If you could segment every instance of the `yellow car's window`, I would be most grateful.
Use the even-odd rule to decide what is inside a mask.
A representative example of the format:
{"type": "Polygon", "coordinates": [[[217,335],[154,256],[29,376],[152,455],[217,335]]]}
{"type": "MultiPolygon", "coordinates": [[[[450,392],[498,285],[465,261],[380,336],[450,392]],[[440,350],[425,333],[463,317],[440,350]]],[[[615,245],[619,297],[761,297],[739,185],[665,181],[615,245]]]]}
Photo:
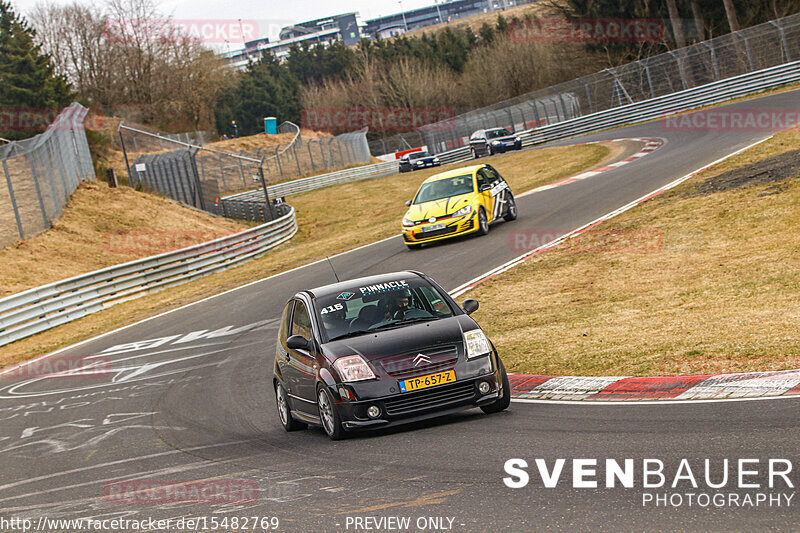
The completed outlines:
{"type": "Polygon", "coordinates": [[[472,175],[468,174],[438,180],[426,183],[421,187],[413,203],[419,204],[449,197],[461,195],[473,192],[472,175]]]}

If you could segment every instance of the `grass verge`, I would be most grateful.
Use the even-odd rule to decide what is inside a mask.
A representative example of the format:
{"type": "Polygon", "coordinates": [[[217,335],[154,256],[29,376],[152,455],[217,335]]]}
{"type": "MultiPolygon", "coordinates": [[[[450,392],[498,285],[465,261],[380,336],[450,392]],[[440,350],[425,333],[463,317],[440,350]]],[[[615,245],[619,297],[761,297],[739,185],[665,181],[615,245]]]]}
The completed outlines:
{"type": "Polygon", "coordinates": [[[795,128],[717,165],[637,209],[631,210],[475,288],[464,296],[481,300],[481,309],[474,316],[493,338],[510,371],[540,374],[573,375],[635,375],[710,374],[800,368],[800,235],[800,212],[799,155],[786,154],[795,161],[791,176],[777,179],[761,167],[744,166],[796,149],[800,141],[800,129],[795,128]]]}
{"type": "MultiPolygon", "coordinates": [[[[406,208],[403,202],[411,197],[421,182],[432,174],[459,166],[450,166],[329,187],[290,197],[289,202],[297,211],[299,232],[292,240],[251,263],[180,286],[117,305],[112,308],[0,348],[0,367],[16,363],[75,343],[113,329],[300,265],[399,233],[401,220],[406,208]],[[341,209],[344,203],[359,209],[341,209]]],[[[550,148],[505,154],[492,158],[490,162],[508,181],[514,191],[519,192],[566,177],[592,167],[606,159],[610,151],[607,144],[595,144],[550,148]]],[[[51,263],[49,268],[56,270],[58,266],[51,263]]]]}
{"type": "Polygon", "coordinates": [[[71,197],[62,216],[44,233],[0,250],[0,297],[95,270],[207,241],[244,230],[249,226],[181,206],[165,198],[124,187],[110,189],[104,183],[96,181],[81,184],[71,197]]]}

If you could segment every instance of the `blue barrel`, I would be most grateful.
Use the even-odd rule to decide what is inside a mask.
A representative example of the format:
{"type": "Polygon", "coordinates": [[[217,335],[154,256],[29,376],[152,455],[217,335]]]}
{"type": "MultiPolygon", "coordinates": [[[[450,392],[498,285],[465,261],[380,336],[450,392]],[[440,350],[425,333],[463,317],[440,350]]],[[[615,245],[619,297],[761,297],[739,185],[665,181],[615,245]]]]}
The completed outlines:
{"type": "Polygon", "coordinates": [[[277,134],[277,121],[276,117],[264,117],[265,125],[265,130],[266,134],[277,134]]]}

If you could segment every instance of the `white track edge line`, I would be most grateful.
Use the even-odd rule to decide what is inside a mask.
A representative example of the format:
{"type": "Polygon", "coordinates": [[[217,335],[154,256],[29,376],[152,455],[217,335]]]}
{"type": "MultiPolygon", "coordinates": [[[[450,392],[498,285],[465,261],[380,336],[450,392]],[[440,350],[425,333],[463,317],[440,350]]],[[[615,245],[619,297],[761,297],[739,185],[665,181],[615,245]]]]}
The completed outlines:
{"type": "Polygon", "coordinates": [[[676,400],[666,398],[662,399],[642,400],[561,400],[511,398],[511,402],[520,403],[550,404],[567,405],[580,405],[584,406],[595,405],[602,405],[606,406],[611,405],[621,406],[632,405],[652,405],[677,404],[715,403],[728,402],[736,402],[766,400],[800,399],[800,394],[789,395],[783,394],[783,395],[741,398],[696,399],[676,400]]]}

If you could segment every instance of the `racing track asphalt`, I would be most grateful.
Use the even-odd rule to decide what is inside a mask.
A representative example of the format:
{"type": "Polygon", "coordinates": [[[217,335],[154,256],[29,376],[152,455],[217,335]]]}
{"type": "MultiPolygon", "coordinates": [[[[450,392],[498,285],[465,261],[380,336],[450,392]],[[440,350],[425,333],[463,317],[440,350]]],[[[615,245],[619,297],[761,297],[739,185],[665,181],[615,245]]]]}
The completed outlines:
{"type": "MultiPolygon", "coordinates": [[[[329,265],[323,262],[282,274],[93,340],[59,354],[56,360],[96,355],[117,345],[118,349],[96,360],[114,364],[110,375],[35,379],[42,360],[0,379],[0,517],[31,518],[229,516],[278,516],[284,531],[345,531],[346,516],[453,516],[453,531],[614,530],[647,529],[670,530],[793,529],[800,518],[797,507],[719,508],[642,506],[642,484],[630,489],[572,489],[568,465],[557,488],[545,489],[531,467],[531,485],[513,490],[502,485],[504,461],[519,456],[533,466],[534,458],[661,459],[670,470],[684,457],[696,468],[706,457],[718,466],[724,458],[799,459],[798,406],[796,399],[664,405],[512,404],[509,411],[488,417],[476,411],[333,443],[319,429],[287,434],[278,426],[270,384],[277,318],[286,299],[297,290],[333,281],[329,265]],[[249,504],[126,504],[103,499],[106,483],[123,480],[186,482],[207,478],[249,480],[259,483],[259,499],[249,504]],[[213,337],[185,336],[194,331],[215,331],[230,326],[213,337]],[[119,346],[164,337],[160,345],[119,346]]],[[[512,232],[519,230],[570,230],[765,136],[767,132],[665,132],[657,121],[558,143],[562,144],[628,137],[660,137],[666,144],[647,157],[589,179],[521,198],[517,222],[495,224],[487,237],[462,239],[409,252],[397,237],[332,258],[341,279],[409,268],[429,273],[449,290],[520,254],[509,245],[512,232]]],[[[800,90],[739,103],[732,107],[795,107],[800,90]]]]}

